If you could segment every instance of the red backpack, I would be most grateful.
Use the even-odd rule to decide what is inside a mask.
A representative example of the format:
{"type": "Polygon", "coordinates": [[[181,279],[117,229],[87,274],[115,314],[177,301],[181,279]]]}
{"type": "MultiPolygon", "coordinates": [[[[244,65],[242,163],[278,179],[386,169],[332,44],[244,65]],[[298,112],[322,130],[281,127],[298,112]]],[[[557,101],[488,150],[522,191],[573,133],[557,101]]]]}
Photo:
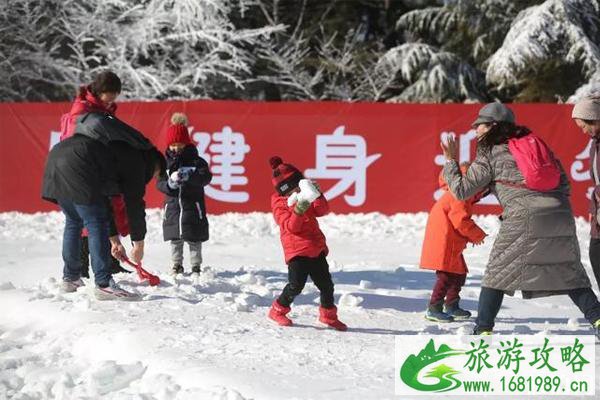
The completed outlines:
{"type": "Polygon", "coordinates": [[[516,162],[518,168],[525,180],[524,186],[529,189],[543,192],[552,190],[558,187],[560,180],[560,169],[552,153],[546,144],[538,137],[532,134],[527,135],[519,138],[513,138],[509,140],[508,147],[516,162]]]}

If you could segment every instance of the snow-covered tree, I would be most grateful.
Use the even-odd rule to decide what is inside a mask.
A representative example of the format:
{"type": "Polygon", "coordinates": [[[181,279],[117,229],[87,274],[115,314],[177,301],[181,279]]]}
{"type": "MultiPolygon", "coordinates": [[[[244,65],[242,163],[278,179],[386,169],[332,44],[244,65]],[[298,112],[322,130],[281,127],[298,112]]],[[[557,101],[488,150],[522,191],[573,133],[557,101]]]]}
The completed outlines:
{"type": "Polygon", "coordinates": [[[547,0],[543,4],[531,7],[521,12],[514,21],[500,49],[490,58],[486,73],[488,82],[502,89],[517,89],[522,92],[533,86],[552,86],[551,75],[563,80],[570,79],[571,87],[566,87],[567,95],[577,94],[570,100],[575,100],[577,96],[581,96],[594,89],[595,84],[600,86],[600,3],[596,0],[547,0]],[[576,91],[585,81],[589,82],[583,90],[576,91]],[[550,67],[550,76],[542,73],[550,67]],[[564,71],[560,75],[555,71],[564,71]]]}
{"type": "Polygon", "coordinates": [[[241,89],[243,80],[247,78],[253,61],[252,49],[261,46],[273,32],[283,29],[283,26],[267,26],[255,29],[237,29],[229,19],[233,2],[222,0],[178,0],[174,1],[152,0],[141,2],[132,7],[131,2],[119,0],[96,0],[85,2],[73,1],[70,7],[65,7],[63,22],[69,33],[72,48],[83,70],[91,71],[109,64],[124,80],[127,97],[135,98],[196,97],[219,97],[219,84],[228,83],[241,89]]]}
{"type": "MultiPolygon", "coordinates": [[[[8,54],[0,70],[1,75],[21,83],[24,88],[38,88],[37,81],[47,82],[50,88],[18,97],[33,100],[49,100],[64,96],[65,89],[73,93],[76,86],[89,80],[94,73],[108,67],[121,76],[124,83],[123,97],[134,99],[224,97],[233,95],[227,88],[242,88],[254,61],[253,50],[266,43],[273,32],[284,29],[283,26],[264,26],[252,29],[237,29],[229,18],[235,4],[226,0],[153,0],[137,1],[115,0],[68,0],[58,1],[8,0],[10,4],[2,8],[1,21],[5,22],[4,30],[14,37],[14,42],[3,40],[2,53],[8,54]],[[16,47],[14,43],[22,43],[25,52],[16,47]],[[60,96],[52,95],[53,90],[61,90],[60,96]]],[[[12,93],[6,97],[15,98],[15,85],[11,85],[12,93]]],[[[247,1],[238,3],[245,8],[253,5],[247,1]]]]}
{"type": "Polygon", "coordinates": [[[352,0],[47,0],[0,0],[0,101],[43,101],[70,100],[78,85],[89,81],[96,72],[110,67],[124,79],[123,97],[131,99],[259,99],[429,102],[514,101],[559,101],[568,97],[573,100],[595,90],[600,92],[600,0],[352,0]]]}
{"type": "Polygon", "coordinates": [[[276,85],[279,89],[282,99],[329,100],[341,100],[350,101],[362,99],[369,99],[361,89],[361,82],[372,72],[369,66],[377,59],[368,54],[361,58],[361,52],[356,49],[363,47],[358,38],[357,32],[349,31],[345,36],[344,41],[340,43],[336,41],[337,34],[328,35],[322,30],[320,36],[314,39],[313,46],[308,39],[291,37],[280,46],[273,46],[260,52],[266,67],[266,74],[258,77],[257,79],[276,85]]]}
{"type": "Polygon", "coordinates": [[[467,62],[480,63],[486,60],[500,45],[513,20],[519,11],[532,4],[540,3],[540,0],[525,0],[521,1],[503,0],[483,0],[479,1],[465,0],[455,0],[451,1],[445,1],[443,6],[433,7],[428,7],[411,11],[398,18],[397,27],[405,33],[409,42],[424,42],[439,47],[443,50],[455,53],[467,62]]]}
{"type": "Polygon", "coordinates": [[[70,62],[63,58],[64,45],[61,39],[61,26],[57,19],[57,9],[61,6],[54,1],[8,0],[1,0],[0,8],[0,100],[24,101],[29,100],[56,100],[71,96],[73,92],[72,88],[73,82],[78,79],[78,70],[72,66],[70,62]]]}
{"type": "Polygon", "coordinates": [[[373,97],[377,100],[385,100],[395,102],[482,102],[486,100],[486,95],[483,74],[479,71],[452,53],[439,50],[429,45],[421,43],[406,43],[390,50],[380,59],[370,76],[369,82],[373,90],[373,97]]]}
{"type": "Polygon", "coordinates": [[[394,99],[404,101],[486,101],[495,96],[486,89],[485,76],[482,72],[488,59],[500,45],[513,19],[519,11],[536,1],[483,0],[478,2],[467,0],[447,1],[441,6],[417,9],[404,14],[398,19],[397,26],[403,33],[408,43],[386,55],[387,59],[393,59],[399,70],[407,71],[413,69],[415,65],[428,67],[411,84],[406,92],[394,99]]]}

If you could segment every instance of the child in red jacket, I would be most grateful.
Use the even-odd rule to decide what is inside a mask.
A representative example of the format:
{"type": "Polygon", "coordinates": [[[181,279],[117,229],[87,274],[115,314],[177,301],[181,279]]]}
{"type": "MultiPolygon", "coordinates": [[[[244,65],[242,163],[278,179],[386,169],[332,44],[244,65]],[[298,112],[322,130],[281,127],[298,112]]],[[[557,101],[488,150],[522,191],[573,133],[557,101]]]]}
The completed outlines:
{"type": "MultiPolygon", "coordinates": [[[[451,322],[455,320],[469,319],[472,313],[459,307],[459,293],[465,282],[468,270],[462,253],[466,247],[467,243],[481,244],[486,236],[485,232],[471,219],[473,206],[483,195],[479,194],[465,201],[457,200],[448,189],[447,185],[440,174],[439,181],[441,188],[446,190],[430,211],[427,223],[419,268],[435,270],[437,279],[435,283],[425,318],[437,322],[451,322]]],[[[468,168],[469,163],[463,163],[460,168],[464,174],[468,168]]]]}
{"type": "Polygon", "coordinates": [[[299,182],[304,178],[300,171],[290,164],[284,164],[280,157],[271,157],[270,162],[273,172],[272,180],[277,193],[272,195],[271,206],[275,220],[280,228],[280,235],[286,262],[288,266],[288,283],[279,297],[273,303],[268,316],[278,324],[282,326],[290,326],[293,322],[286,316],[290,311],[290,306],[296,296],[301,293],[309,276],[320,291],[320,299],[321,303],[319,321],[342,332],[348,327],[338,319],[336,306],[334,304],[334,285],[332,281],[326,257],[328,250],[325,237],[319,227],[317,217],[325,215],[329,212],[328,202],[322,194],[312,202],[301,198],[294,205],[288,205],[290,194],[299,192],[299,182]]]}

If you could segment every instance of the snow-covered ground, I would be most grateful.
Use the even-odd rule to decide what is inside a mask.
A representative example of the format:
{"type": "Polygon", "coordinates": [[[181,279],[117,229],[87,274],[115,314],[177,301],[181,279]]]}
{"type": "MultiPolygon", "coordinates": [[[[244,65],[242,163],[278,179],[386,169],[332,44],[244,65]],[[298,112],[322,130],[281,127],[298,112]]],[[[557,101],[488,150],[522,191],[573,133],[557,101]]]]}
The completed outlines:
{"type": "MultiPolygon", "coordinates": [[[[440,325],[424,321],[423,315],[435,274],[417,269],[426,218],[426,213],[388,216],[377,214],[331,215],[320,220],[330,248],[329,264],[335,284],[340,318],[350,326],[348,333],[325,329],[316,319],[318,312],[318,290],[310,283],[296,301],[291,314],[296,327],[279,328],[265,318],[269,305],[286,283],[286,272],[277,229],[268,213],[211,215],[211,239],[204,248],[205,265],[212,267],[196,286],[188,276],[176,282],[169,275],[169,246],[162,241],[160,210],[149,210],[149,233],[144,267],[159,274],[163,282],[158,288],[139,283],[133,273],[115,276],[122,286],[143,294],[143,302],[96,302],[87,288],[72,294],[61,294],[58,288],[62,267],[60,248],[63,220],[60,213],[30,214],[0,213],[0,399],[230,399],[394,399],[394,336],[400,334],[468,334],[473,323],[465,322],[440,325]]],[[[566,296],[524,301],[518,298],[507,298],[500,313],[497,332],[586,334],[591,332],[582,317],[566,296]]],[[[478,223],[491,235],[483,246],[467,249],[466,256],[471,272],[462,294],[464,307],[475,311],[483,268],[498,227],[497,216],[477,217],[478,223]]],[[[587,260],[588,224],[578,219],[578,230],[585,265],[591,275],[587,260]]],[[[596,381],[596,391],[600,394],[600,380],[596,381]]]]}

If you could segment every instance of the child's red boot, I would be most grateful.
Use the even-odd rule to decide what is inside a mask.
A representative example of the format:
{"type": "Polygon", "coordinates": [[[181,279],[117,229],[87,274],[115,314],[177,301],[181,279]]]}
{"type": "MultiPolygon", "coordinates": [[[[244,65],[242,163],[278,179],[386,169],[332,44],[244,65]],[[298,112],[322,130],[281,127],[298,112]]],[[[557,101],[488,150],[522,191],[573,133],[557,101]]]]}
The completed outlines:
{"type": "Polygon", "coordinates": [[[272,303],[272,306],[269,312],[268,317],[274,321],[281,326],[290,326],[293,324],[291,319],[290,319],[285,315],[290,312],[291,308],[289,307],[285,307],[279,303],[277,299],[272,303]]]}
{"type": "Polygon", "coordinates": [[[333,306],[332,308],[326,308],[320,307],[319,310],[320,312],[319,321],[337,330],[342,331],[347,331],[347,325],[340,321],[337,316],[337,307],[333,306]]]}

